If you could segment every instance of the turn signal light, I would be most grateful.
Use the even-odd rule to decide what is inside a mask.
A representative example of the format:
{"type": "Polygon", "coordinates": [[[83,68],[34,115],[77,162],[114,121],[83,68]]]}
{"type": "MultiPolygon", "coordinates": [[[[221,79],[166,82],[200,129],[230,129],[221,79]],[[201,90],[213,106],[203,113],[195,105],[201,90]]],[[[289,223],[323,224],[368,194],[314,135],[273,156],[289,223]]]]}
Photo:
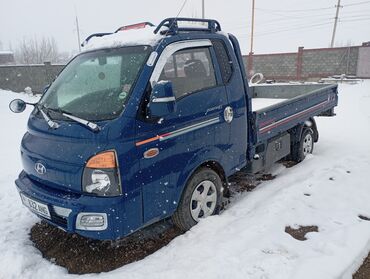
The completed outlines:
{"type": "Polygon", "coordinates": [[[108,151],[96,155],[89,159],[86,166],[87,168],[98,169],[111,169],[116,168],[117,164],[116,163],[116,159],[115,152],[113,151],[108,151]]]}

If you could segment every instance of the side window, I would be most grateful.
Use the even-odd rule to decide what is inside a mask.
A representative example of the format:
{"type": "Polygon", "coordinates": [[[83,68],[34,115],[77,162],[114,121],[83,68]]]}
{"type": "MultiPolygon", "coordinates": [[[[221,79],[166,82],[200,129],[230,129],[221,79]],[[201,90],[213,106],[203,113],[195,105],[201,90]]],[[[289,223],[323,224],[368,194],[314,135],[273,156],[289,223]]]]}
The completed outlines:
{"type": "Polygon", "coordinates": [[[160,76],[159,80],[168,80],[172,82],[176,99],[196,91],[216,86],[216,80],[215,73],[209,50],[208,48],[194,48],[192,49],[187,49],[176,52],[168,59],[160,76]]]}
{"type": "Polygon", "coordinates": [[[162,72],[161,77],[160,79],[165,79],[174,78],[176,76],[176,72],[175,69],[173,56],[171,56],[167,61],[162,72]],[[163,78],[162,77],[163,75],[163,78]]]}
{"type": "Polygon", "coordinates": [[[232,76],[233,72],[233,68],[232,63],[225,46],[224,43],[220,40],[214,40],[212,41],[220,69],[223,81],[225,84],[229,82],[232,76]]]}

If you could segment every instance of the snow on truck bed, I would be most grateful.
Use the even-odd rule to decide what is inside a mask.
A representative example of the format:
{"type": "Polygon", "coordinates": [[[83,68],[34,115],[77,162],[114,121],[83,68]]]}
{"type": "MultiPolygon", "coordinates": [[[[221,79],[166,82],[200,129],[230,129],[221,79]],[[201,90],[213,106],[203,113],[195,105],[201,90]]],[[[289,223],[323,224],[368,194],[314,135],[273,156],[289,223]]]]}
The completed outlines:
{"type": "MultiPolygon", "coordinates": [[[[294,278],[350,278],[350,274],[360,265],[362,258],[370,251],[370,222],[359,219],[358,215],[370,216],[370,191],[368,174],[370,169],[370,82],[353,85],[339,85],[339,105],[336,109],[337,116],[333,118],[317,118],[317,123],[320,133],[320,139],[314,150],[314,154],[300,164],[288,169],[280,165],[275,166],[274,173],[278,175],[274,180],[263,182],[253,191],[236,197],[229,208],[219,216],[213,216],[202,221],[188,232],[176,238],[165,247],[141,261],[136,262],[108,273],[101,273],[97,278],[196,278],[294,278]],[[320,231],[307,234],[307,241],[298,241],[283,231],[286,226],[296,227],[300,225],[317,225],[320,231]]],[[[1,225],[0,242],[0,278],[74,278],[78,276],[68,274],[66,270],[44,259],[29,239],[30,228],[39,220],[22,205],[13,182],[21,169],[19,150],[19,144],[26,127],[28,113],[13,114],[8,111],[8,102],[12,99],[23,95],[0,90],[0,116],[2,120],[2,135],[0,139],[0,157],[2,161],[0,172],[0,221],[1,225]]],[[[78,277],[91,278],[91,274],[78,277]]]]}
{"type": "Polygon", "coordinates": [[[267,98],[253,98],[251,99],[252,103],[252,109],[253,111],[257,111],[268,107],[282,102],[288,99],[267,98]]]}

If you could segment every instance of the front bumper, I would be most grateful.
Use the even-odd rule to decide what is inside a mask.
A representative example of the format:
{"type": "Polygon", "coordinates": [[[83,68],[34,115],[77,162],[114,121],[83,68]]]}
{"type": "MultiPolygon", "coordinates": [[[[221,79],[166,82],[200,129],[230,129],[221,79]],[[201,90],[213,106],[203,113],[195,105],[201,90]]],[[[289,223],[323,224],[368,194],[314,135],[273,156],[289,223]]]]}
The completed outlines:
{"type": "Polygon", "coordinates": [[[124,197],[98,197],[73,193],[59,190],[41,184],[28,178],[27,174],[23,171],[19,176],[15,183],[19,192],[28,197],[36,201],[47,205],[50,212],[51,218],[49,219],[37,214],[37,216],[49,223],[71,233],[77,233],[83,236],[96,239],[105,240],[109,239],[112,240],[129,234],[125,228],[126,226],[125,221],[127,221],[124,204],[124,197]],[[78,215],[83,212],[89,213],[94,212],[106,215],[107,226],[101,230],[76,229],[76,220],[79,218],[78,215]],[[68,209],[69,214],[63,217],[54,206],[68,209]]]}

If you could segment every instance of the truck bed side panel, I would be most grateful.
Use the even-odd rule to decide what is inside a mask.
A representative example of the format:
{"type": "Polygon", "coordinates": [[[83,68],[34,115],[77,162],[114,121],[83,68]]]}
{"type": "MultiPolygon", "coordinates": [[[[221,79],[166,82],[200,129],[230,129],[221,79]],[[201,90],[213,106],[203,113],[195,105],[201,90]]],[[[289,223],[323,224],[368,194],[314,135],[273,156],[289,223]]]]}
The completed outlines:
{"type": "Polygon", "coordinates": [[[256,143],[264,141],[305,121],[311,117],[320,115],[332,110],[337,105],[338,101],[337,85],[331,85],[318,89],[306,94],[301,95],[258,111],[254,112],[256,132],[256,143]]]}

